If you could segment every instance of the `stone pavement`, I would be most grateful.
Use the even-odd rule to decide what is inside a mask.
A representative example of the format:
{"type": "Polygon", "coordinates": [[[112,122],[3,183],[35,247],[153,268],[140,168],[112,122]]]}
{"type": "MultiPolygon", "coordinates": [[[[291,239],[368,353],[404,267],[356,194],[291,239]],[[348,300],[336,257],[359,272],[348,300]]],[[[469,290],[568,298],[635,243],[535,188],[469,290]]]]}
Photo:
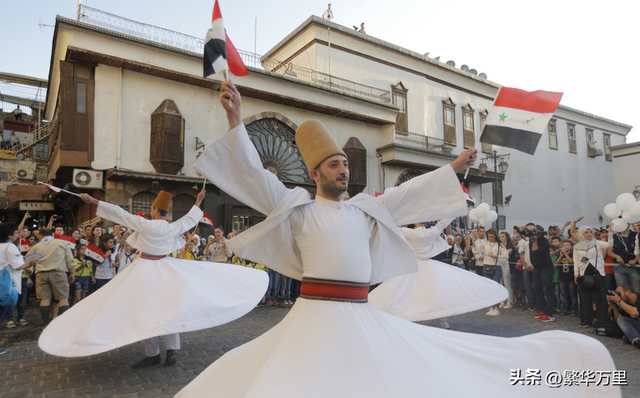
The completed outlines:
{"type": "MultiPolygon", "coordinates": [[[[178,363],[171,367],[158,366],[145,369],[131,369],[131,365],[143,356],[143,345],[139,343],[99,355],[81,358],[60,358],[47,355],[37,348],[37,338],[41,329],[38,312],[35,308],[26,310],[29,326],[0,330],[0,347],[10,350],[7,354],[0,356],[0,398],[20,398],[24,397],[43,398],[72,397],[99,398],[103,397],[152,398],[171,397],[203,370],[226,352],[258,336],[279,322],[288,313],[288,306],[257,308],[245,317],[217,328],[182,334],[182,349],[178,353],[178,363]]],[[[486,310],[449,318],[449,322],[453,330],[506,337],[514,337],[547,330],[557,329],[592,335],[605,345],[612,354],[618,370],[626,370],[629,385],[622,388],[624,398],[640,397],[640,350],[625,344],[620,340],[593,335],[586,329],[578,328],[578,318],[556,316],[557,322],[544,324],[532,319],[533,313],[513,309],[502,311],[502,316],[490,317],[485,315],[486,310]]]]}

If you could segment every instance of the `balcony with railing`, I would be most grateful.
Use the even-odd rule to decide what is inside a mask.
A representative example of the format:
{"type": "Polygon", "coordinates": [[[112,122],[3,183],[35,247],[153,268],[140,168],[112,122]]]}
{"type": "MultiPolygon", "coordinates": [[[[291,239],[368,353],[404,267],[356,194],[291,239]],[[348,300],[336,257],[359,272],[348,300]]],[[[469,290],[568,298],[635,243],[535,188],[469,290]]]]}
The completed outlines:
{"type": "MultiPolygon", "coordinates": [[[[288,79],[303,81],[321,87],[338,91],[347,95],[351,95],[388,104],[391,103],[391,91],[377,88],[316,71],[312,69],[301,67],[289,62],[285,63],[272,58],[264,58],[258,54],[238,49],[238,51],[246,66],[282,76],[288,79]]],[[[137,38],[154,42],[188,52],[202,54],[204,46],[204,39],[128,19],[90,7],[82,5],[80,11],[80,21],[91,25],[137,38]]]]}
{"type": "Polygon", "coordinates": [[[407,135],[396,134],[395,136],[394,143],[397,144],[414,149],[424,150],[441,154],[451,155],[453,147],[444,143],[443,139],[412,133],[408,133],[407,135]]]}

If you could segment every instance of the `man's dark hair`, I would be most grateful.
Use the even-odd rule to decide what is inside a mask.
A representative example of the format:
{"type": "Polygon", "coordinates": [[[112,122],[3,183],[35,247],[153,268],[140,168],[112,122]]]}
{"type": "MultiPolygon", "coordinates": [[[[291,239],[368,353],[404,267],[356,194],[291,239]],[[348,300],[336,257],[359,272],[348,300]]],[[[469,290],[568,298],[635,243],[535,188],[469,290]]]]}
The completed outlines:
{"type": "Polygon", "coordinates": [[[17,227],[15,223],[4,223],[0,224],[0,243],[4,243],[8,241],[10,236],[14,234],[17,230],[17,227]]]}
{"type": "Polygon", "coordinates": [[[562,238],[558,236],[553,236],[551,239],[551,241],[555,240],[562,241],[562,238]]]}
{"type": "Polygon", "coordinates": [[[51,229],[43,228],[39,230],[41,236],[51,236],[53,235],[53,231],[51,229]]]}
{"type": "Polygon", "coordinates": [[[215,226],[214,229],[214,233],[216,229],[218,229],[224,233],[224,229],[220,226],[215,226]]]}
{"type": "Polygon", "coordinates": [[[163,217],[166,217],[168,213],[168,211],[166,210],[158,209],[159,214],[163,217]]]}
{"type": "Polygon", "coordinates": [[[627,284],[623,284],[623,285],[618,286],[624,291],[631,294],[637,294],[631,286],[627,284]]]}
{"type": "Polygon", "coordinates": [[[479,226],[478,225],[477,230],[485,230],[485,227],[483,226],[479,226]]]}

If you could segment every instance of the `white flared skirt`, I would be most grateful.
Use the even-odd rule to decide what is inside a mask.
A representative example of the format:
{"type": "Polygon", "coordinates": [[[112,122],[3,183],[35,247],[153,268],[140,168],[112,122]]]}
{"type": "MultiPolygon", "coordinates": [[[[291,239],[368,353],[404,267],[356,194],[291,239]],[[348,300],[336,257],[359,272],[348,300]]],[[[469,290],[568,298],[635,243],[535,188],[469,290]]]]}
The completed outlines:
{"type": "Polygon", "coordinates": [[[589,385],[548,387],[545,381],[546,374],[568,370],[614,370],[614,364],[606,348],[596,340],[580,334],[558,331],[549,331],[516,338],[504,338],[451,331],[413,323],[388,314],[368,303],[351,303],[311,300],[300,298],[279,324],[261,336],[229,352],[212,364],[176,395],[180,398],[198,398],[208,396],[231,398],[261,398],[268,397],[289,398],[366,397],[370,398],[457,397],[620,397],[619,387],[589,385]],[[540,385],[513,385],[509,378],[520,370],[522,378],[527,375],[527,369],[539,370],[542,377],[540,385]]]}
{"type": "Polygon", "coordinates": [[[461,314],[492,306],[508,298],[508,292],[503,286],[488,278],[482,277],[472,272],[431,259],[418,261],[418,272],[399,276],[384,282],[372,291],[369,295],[369,302],[387,313],[412,321],[423,321],[461,314]]]}
{"type": "Polygon", "coordinates": [[[217,326],[234,320],[248,313],[261,300],[268,285],[268,275],[263,271],[227,264],[184,260],[167,257],[160,260],[137,259],[111,281],[52,321],[44,330],[39,339],[39,345],[42,350],[52,355],[67,357],[75,357],[97,354],[152,337],[198,330],[217,326]]]}

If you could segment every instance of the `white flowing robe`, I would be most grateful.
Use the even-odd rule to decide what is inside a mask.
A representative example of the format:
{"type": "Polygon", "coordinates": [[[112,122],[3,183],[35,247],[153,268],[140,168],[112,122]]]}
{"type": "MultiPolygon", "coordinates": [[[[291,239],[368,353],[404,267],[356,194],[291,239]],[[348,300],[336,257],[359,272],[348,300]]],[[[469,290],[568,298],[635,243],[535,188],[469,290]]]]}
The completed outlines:
{"type": "Polygon", "coordinates": [[[402,228],[401,232],[412,248],[418,260],[419,269],[417,273],[398,276],[383,283],[370,293],[369,300],[373,305],[390,314],[412,321],[423,321],[461,314],[488,307],[508,297],[508,292],[504,287],[490,279],[482,277],[474,273],[432,259],[432,257],[451,248],[440,235],[443,230],[452,220],[441,220],[429,229],[421,228],[402,228]]]}
{"type": "MultiPolygon", "coordinates": [[[[210,396],[254,398],[343,397],[464,397],[486,392],[493,397],[585,397],[589,396],[620,397],[619,387],[581,386],[553,390],[545,385],[513,386],[508,382],[512,369],[540,369],[541,373],[567,369],[615,369],[605,347],[594,339],[578,334],[552,331],[516,338],[501,338],[463,333],[422,326],[385,313],[369,303],[355,303],[299,298],[287,315],[278,325],[257,338],[229,352],[206,369],[176,395],[181,398],[210,396]]],[[[231,240],[234,252],[267,265],[291,277],[306,275],[328,279],[376,282],[417,269],[415,256],[395,225],[430,219],[439,219],[464,213],[466,205],[458,180],[448,166],[387,191],[381,201],[361,194],[345,202],[312,201],[305,191],[287,189],[264,168],[242,125],[230,131],[202,154],[195,167],[212,182],[241,201],[268,215],[268,219],[231,240]],[[214,173],[214,165],[223,165],[233,173],[214,173]]]]}
{"type": "MultiPolygon", "coordinates": [[[[42,350],[52,355],[73,357],[97,354],[128,344],[153,337],[208,328],[232,321],[248,313],[261,299],[268,284],[268,277],[261,271],[234,265],[194,261],[166,257],[159,260],[139,258],[134,261],[104,286],[52,321],[39,337],[39,345],[42,350]]],[[[162,220],[149,220],[128,213],[118,206],[100,202],[97,215],[126,226],[135,231],[127,240],[130,245],[144,253],[152,255],[165,255],[183,247],[185,243],[179,235],[195,226],[202,217],[202,212],[196,205],[182,218],[172,223],[162,220]]]]}

